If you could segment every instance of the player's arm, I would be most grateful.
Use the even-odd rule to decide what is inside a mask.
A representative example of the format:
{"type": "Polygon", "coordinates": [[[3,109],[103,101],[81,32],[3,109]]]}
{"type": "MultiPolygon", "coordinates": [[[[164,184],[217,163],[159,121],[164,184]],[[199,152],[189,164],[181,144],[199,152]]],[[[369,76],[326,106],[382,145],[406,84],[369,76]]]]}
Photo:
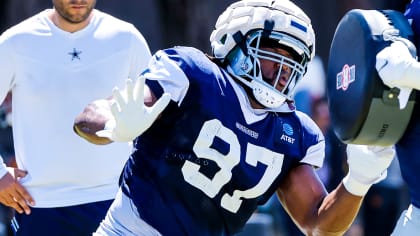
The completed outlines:
{"type": "Polygon", "coordinates": [[[337,187],[335,190],[328,194],[319,178],[312,167],[308,165],[302,165],[295,168],[291,171],[287,178],[278,189],[277,193],[282,204],[299,228],[308,235],[343,235],[348,229],[354,220],[359,210],[364,196],[372,184],[377,182],[384,178],[384,174],[395,154],[391,148],[383,148],[372,150],[366,149],[367,146],[349,145],[348,150],[348,155],[349,173],[337,187]]]}
{"type": "Polygon", "coordinates": [[[294,169],[289,175],[287,179],[276,192],[284,207],[301,231],[309,235],[343,235],[353,221],[360,207],[362,201],[362,197],[353,195],[346,191],[341,183],[333,192],[328,195],[322,183],[315,172],[312,166],[306,165],[301,165],[294,169]]]}
{"type": "Polygon", "coordinates": [[[170,94],[164,93],[158,100],[153,93],[145,83],[145,78],[141,76],[135,81],[128,79],[126,82],[126,87],[122,90],[115,88],[113,91],[113,95],[112,99],[106,100],[98,100],[88,105],[81,114],[76,117],[74,125],[74,129],[77,134],[92,143],[97,144],[107,144],[113,141],[122,142],[129,142],[141,134],[151,126],[158,116],[168,104],[170,100],[170,94]]]}

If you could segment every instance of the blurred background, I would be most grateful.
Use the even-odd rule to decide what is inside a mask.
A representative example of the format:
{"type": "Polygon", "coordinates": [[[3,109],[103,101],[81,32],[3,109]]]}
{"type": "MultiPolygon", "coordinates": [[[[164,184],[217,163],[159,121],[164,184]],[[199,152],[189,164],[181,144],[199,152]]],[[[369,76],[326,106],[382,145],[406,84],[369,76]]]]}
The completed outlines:
{"type": "MultiPolygon", "coordinates": [[[[316,35],[316,57],[309,66],[306,77],[299,86],[296,93],[296,104],[299,109],[310,115],[321,128],[326,137],[327,144],[325,165],[317,171],[329,191],[339,183],[346,172],[346,162],[345,145],[338,140],[329,125],[329,118],[328,103],[325,97],[325,74],[331,41],[338,22],[346,12],[352,9],[391,9],[403,12],[409,0],[316,0],[294,0],[294,2],[304,10],[311,19],[316,35]]],[[[235,1],[225,0],[97,0],[97,9],[104,11],[133,24],[141,31],[148,43],[153,54],[160,49],[177,45],[186,46],[192,46],[211,54],[209,37],[218,17],[228,5],[235,1]]],[[[408,195],[399,172],[398,162],[396,160],[391,166],[386,180],[372,188],[366,197],[360,213],[352,227],[345,235],[349,236],[382,236],[389,235],[402,210],[408,206],[408,195]]],[[[250,220],[241,236],[266,236],[297,236],[302,235],[287,216],[274,196],[269,202],[258,210],[250,220]]],[[[0,0],[0,32],[41,11],[52,6],[52,0],[0,0]]],[[[11,110],[11,100],[9,95],[0,107],[0,153],[9,165],[14,165],[14,156],[12,134],[10,118],[11,110]]],[[[0,211],[0,235],[12,235],[8,227],[10,217],[14,213],[4,207],[0,211]]]]}
{"type": "MultiPolygon", "coordinates": [[[[217,18],[227,6],[235,1],[229,0],[140,0],[97,0],[97,8],[132,23],[143,33],[153,52],[159,49],[177,45],[186,45],[196,47],[210,53],[209,37],[217,18]]],[[[354,8],[365,9],[397,9],[403,11],[407,0],[341,0],[337,1],[327,0],[312,1],[308,0],[295,0],[294,2],[304,10],[312,20],[316,35],[316,52],[323,60],[327,62],[329,48],[337,23],[347,11],[354,8]]],[[[5,29],[42,10],[51,7],[51,0],[0,0],[0,31],[5,29]]]]}

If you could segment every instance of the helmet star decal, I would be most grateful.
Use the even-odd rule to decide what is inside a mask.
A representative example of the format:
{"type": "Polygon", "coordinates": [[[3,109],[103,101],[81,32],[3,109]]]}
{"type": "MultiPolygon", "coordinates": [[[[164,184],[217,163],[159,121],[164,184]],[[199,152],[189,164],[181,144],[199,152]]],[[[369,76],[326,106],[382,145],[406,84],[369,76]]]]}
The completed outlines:
{"type": "Polygon", "coordinates": [[[75,48],[73,48],[73,50],[74,51],[67,53],[73,57],[71,59],[72,61],[76,59],[80,60],[80,59],[79,55],[83,52],[79,50],[78,50],[75,48]]]}

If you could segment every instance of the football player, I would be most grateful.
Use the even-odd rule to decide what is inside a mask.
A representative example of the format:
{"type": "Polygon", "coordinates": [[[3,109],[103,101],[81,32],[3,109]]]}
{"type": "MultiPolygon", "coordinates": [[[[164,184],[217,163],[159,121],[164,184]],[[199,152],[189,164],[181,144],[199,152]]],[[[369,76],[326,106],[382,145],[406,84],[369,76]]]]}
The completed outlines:
{"type": "Polygon", "coordinates": [[[240,232],[258,205],[264,204],[274,193],[302,231],[308,235],[342,235],[348,228],[356,216],[363,198],[371,185],[382,178],[394,155],[393,149],[350,145],[348,151],[349,172],[341,184],[329,194],[314,171],[323,164],[325,142],[321,131],[307,115],[294,109],[293,102],[293,90],[306,71],[307,64],[314,57],[315,37],[310,20],[300,8],[289,0],[242,0],[232,4],[221,14],[210,37],[214,55],[210,57],[195,48],[187,47],[176,47],[158,51],[153,57],[148,67],[136,81],[128,80],[124,90],[115,89],[111,103],[112,117],[103,126],[103,131],[94,129],[101,126],[99,121],[80,122],[84,117],[99,114],[94,110],[101,104],[100,110],[106,110],[106,101],[96,102],[90,105],[76,120],[75,126],[84,137],[94,143],[110,141],[134,141],[134,148],[122,173],[120,191],[95,235],[232,235],[240,232]]]}
{"type": "MultiPolygon", "coordinates": [[[[414,89],[416,94],[416,101],[410,122],[404,134],[395,146],[396,152],[399,162],[402,176],[408,187],[410,198],[410,204],[407,210],[402,213],[396,225],[392,235],[418,235],[420,231],[420,190],[419,179],[420,159],[418,155],[420,152],[419,139],[420,141],[420,107],[418,101],[420,97],[419,91],[420,89],[420,63],[414,58],[405,44],[400,41],[396,41],[389,46],[380,51],[377,55],[376,67],[380,76],[384,83],[390,87],[396,87],[402,89],[414,89]]],[[[411,24],[414,34],[414,40],[418,55],[420,51],[420,0],[413,0],[408,5],[405,14],[411,24]]]]}

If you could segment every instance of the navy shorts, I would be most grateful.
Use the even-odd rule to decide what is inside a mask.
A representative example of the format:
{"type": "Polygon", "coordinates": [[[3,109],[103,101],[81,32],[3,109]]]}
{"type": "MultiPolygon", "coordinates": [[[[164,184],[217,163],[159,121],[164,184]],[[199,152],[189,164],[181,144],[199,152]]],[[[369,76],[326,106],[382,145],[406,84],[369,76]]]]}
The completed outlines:
{"type": "Polygon", "coordinates": [[[91,236],[93,232],[95,232],[101,222],[105,217],[107,211],[113,200],[110,200],[66,207],[50,208],[31,208],[31,214],[29,215],[16,213],[11,223],[12,228],[16,236],[29,236],[38,235],[61,236],[91,236]]]}

